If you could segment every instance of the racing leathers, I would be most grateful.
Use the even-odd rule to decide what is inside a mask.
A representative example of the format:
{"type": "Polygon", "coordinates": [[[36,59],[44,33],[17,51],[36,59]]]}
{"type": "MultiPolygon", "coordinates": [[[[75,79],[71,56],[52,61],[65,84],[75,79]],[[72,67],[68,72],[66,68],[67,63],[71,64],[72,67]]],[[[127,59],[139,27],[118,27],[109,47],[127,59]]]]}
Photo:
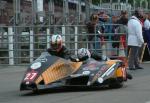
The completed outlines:
{"type": "Polygon", "coordinates": [[[71,55],[70,51],[63,45],[61,49],[58,51],[51,49],[53,48],[48,48],[47,51],[49,53],[52,55],[54,55],[65,59],[69,59],[71,55]]]}
{"type": "Polygon", "coordinates": [[[91,58],[92,58],[99,61],[104,60],[106,60],[106,57],[105,59],[102,57],[103,56],[95,52],[92,52],[91,54],[91,58]]]}

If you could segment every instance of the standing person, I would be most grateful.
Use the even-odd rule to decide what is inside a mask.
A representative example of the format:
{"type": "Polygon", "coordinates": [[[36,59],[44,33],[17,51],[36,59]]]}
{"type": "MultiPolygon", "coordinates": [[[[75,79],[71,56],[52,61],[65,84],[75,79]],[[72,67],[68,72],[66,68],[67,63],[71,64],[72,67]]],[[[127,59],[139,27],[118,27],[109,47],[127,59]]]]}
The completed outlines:
{"type": "Polygon", "coordinates": [[[127,11],[121,11],[121,14],[119,19],[117,20],[117,24],[120,24],[127,25],[128,21],[128,15],[127,11]]]}
{"type": "Polygon", "coordinates": [[[129,56],[128,65],[129,63],[129,70],[143,69],[144,68],[140,67],[139,62],[139,50],[142,45],[144,42],[142,34],[142,25],[139,19],[141,18],[141,16],[139,10],[136,10],[135,12],[128,22],[128,47],[130,51],[129,56]]]}
{"type": "MultiPolygon", "coordinates": [[[[127,31],[128,15],[127,11],[121,11],[121,15],[119,19],[117,20],[116,24],[118,25],[115,30],[116,30],[117,33],[122,33],[121,35],[117,35],[113,36],[116,37],[116,41],[120,41],[121,39],[123,42],[124,49],[125,48],[127,48],[126,42],[124,41],[126,41],[127,31]],[[119,25],[120,24],[122,25],[119,25]],[[119,40],[117,40],[117,39],[118,39],[119,40]]],[[[119,48],[119,43],[113,43],[115,44],[114,47],[117,46],[115,47],[119,48]]]]}
{"type": "Polygon", "coordinates": [[[71,55],[71,54],[67,48],[63,45],[63,43],[61,35],[52,35],[51,39],[50,44],[51,47],[47,49],[47,52],[51,54],[52,55],[54,55],[62,58],[69,59],[71,55]]]}
{"type": "Polygon", "coordinates": [[[150,28],[150,20],[148,18],[148,14],[149,13],[145,14],[144,19],[144,29],[149,30],[150,28]]]}
{"type": "Polygon", "coordinates": [[[98,33],[97,35],[98,28],[97,24],[98,26],[98,15],[96,14],[92,14],[90,18],[90,22],[87,23],[87,29],[89,34],[88,37],[89,47],[88,48],[96,50],[100,49],[100,39],[98,33]]]}
{"type": "MultiPolygon", "coordinates": [[[[144,39],[147,44],[149,49],[150,49],[150,20],[148,18],[148,13],[146,14],[145,15],[144,28],[144,39]]],[[[150,13],[149,12],[149,14],[150,14],[150,13]]]]}

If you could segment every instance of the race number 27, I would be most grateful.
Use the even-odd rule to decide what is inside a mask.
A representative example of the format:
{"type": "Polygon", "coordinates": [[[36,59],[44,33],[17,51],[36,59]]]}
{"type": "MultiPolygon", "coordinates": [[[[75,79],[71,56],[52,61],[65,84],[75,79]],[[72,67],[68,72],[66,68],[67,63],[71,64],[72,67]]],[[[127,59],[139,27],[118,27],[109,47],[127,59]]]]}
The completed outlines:
{"type": "Polygon", "coordinates": [[[29,80],[30,81],[34,79],[36,77],[37,73],[38,72],[31,72],[27,73],[24,79],[25,81],[29,80]]]}

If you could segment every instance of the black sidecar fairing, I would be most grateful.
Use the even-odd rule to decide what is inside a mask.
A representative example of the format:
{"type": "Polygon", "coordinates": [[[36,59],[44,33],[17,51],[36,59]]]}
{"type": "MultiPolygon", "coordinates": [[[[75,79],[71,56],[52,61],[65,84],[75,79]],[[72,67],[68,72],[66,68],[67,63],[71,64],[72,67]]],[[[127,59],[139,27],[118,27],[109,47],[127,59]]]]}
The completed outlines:
{"type": "Polygon", "coordinates": [[[93,59],[90,59],[86,61],[82,62],[74,62],[60,58],[61,57],[52,56],[46,53],[44,53],[30,65],[24,76],[20,86],[20,90],[30,90],[41,89],[58,87],[67,86],[101,86],[105,84],[109,84],[111,79],[115,79],[115,81],[117,77],[116,74],[116,70],[120,67],[122,66],[122,62],[118,60],[106,63],[105,61],[99,62],[93,59]]]}

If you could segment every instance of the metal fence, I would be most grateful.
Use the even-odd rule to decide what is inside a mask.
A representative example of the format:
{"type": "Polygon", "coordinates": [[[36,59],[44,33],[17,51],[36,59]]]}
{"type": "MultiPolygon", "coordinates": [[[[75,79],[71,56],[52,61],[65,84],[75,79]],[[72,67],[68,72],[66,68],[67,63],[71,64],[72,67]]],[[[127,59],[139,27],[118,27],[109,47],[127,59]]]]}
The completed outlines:
{"type": "MultiPolygon", "coordinates": [[[[27,27],[16,26],[10,27],[12,26],[6,26],[0,27],[0,65],[22,65],[27,64],[31,62],[35,59],[44,51],[48,48],[50,47],[50,39],[51,35],[56,34],[61,34],[63,38],[64,43],[71,52],[72,54],[76,54],[77,49],[82,48],[87,48],[91,50],[91,51],[95,51],[104,55],[104,54],[110,57],[114,56],[118,56],[118,53],[119,47],[115,47],[115,48],[111,45],[114,43],[121,43],[120,39],[113,39],[114,35],[121,35],[125,33],[119,33],[115,32],[115,33],[112,32],[99,34],[96,29],[94,34],[88,34],[86,25],[58,25],[52,26],[46,25],[48,26],[42,26],[38,25],[36,26],[25,26],[27,27]],[[90,35],[94,37],[94,39],[90,40],[89,39],[90,35]]],[[[99,28],[103,25],[97,25],[98,29],[99,28]]],[[[113,26],[115,25],[109,24],[109,26],[113,26]]]]}

